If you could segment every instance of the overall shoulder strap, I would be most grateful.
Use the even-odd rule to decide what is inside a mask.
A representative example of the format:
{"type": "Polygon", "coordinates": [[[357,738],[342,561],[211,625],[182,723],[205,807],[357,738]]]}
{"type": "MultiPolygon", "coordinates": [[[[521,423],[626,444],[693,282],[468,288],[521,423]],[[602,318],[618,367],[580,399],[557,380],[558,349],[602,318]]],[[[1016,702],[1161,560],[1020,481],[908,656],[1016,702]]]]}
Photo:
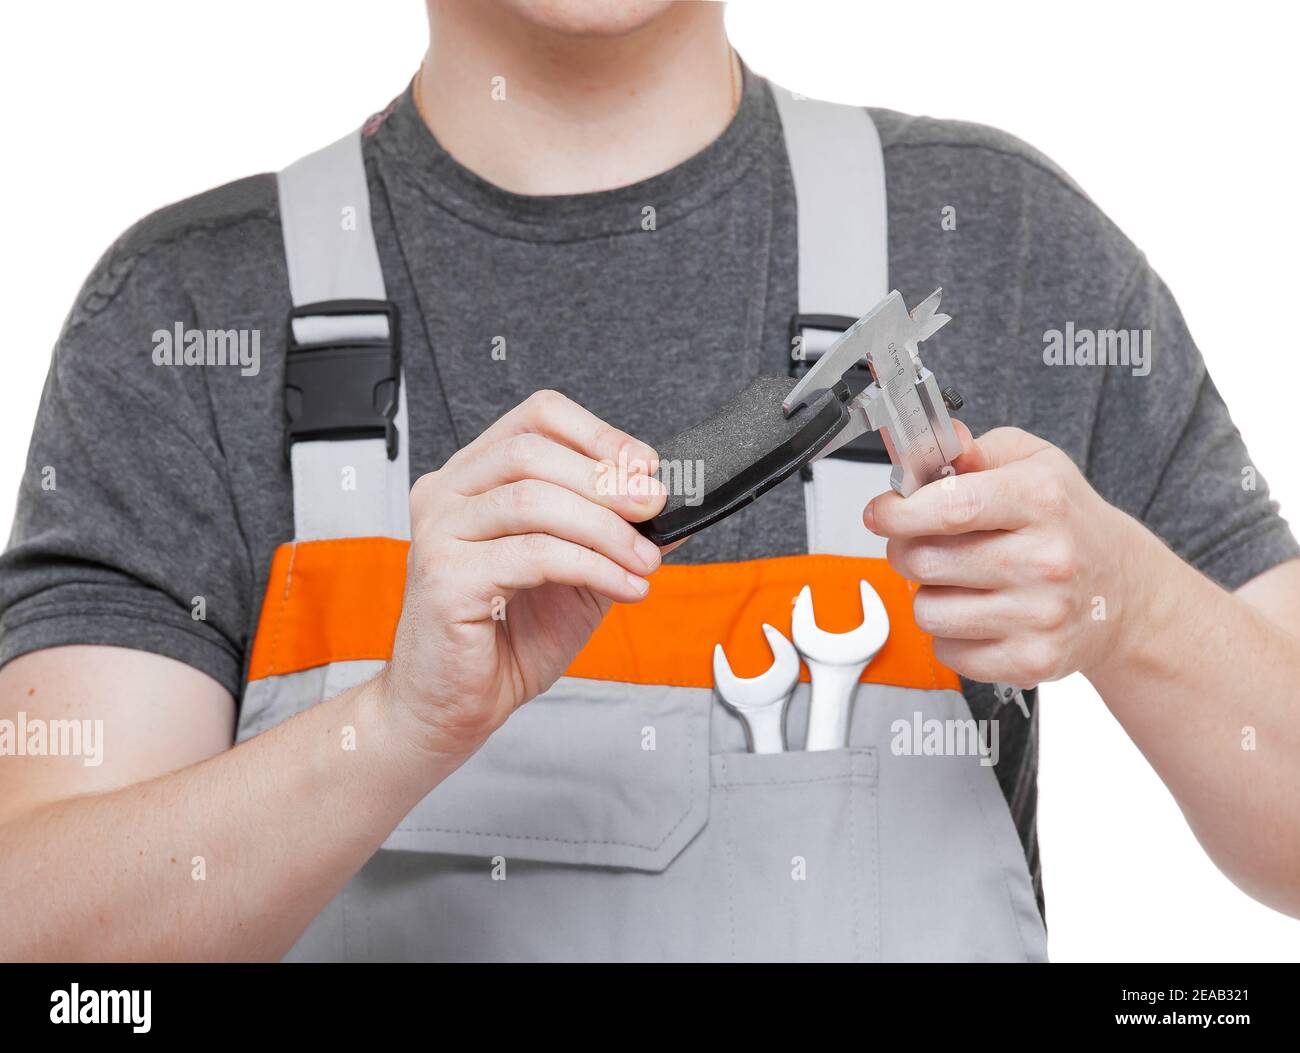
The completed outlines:
{"type": "Polygon", "coordinates": [[[866,109],[803,98],[772,84],[782,125],[795,189],[798,215],[799,314],[803,316],[842,316],[850,321],[829,333],[831,341],[889,292],[887,256],[887,216],[884,162],[878,133],[866,109]]]}
{"type": "MultiPolygon", "coordinates": [[[[888,293],[887,203],[883,155],[877,131],[866,109],[808,99],[771,85],[783,128],[796,197],[798,250],[798,311],[791,323],[791,337],[801,337],[804,360],[811,365],[839,335],[888,293]]],[[[846,446],[844,456],[828,456],[810,467],[805,499],[809,552],[857,556],[884,556],[884,542],[865,530],[860,513],[868,500],[889,487],[889,463],[854,458],[846,446]]]]}
{"type": "Polygon", "coordinates": [[[365,536],[409,537],[409,443],[405,385],[402,377],[397,306],[387,299],[370,216],[370,201],[358,131],[296,162],[277,175],[280,212],[292,305],[284,373],[296,540],[365,536]]]}

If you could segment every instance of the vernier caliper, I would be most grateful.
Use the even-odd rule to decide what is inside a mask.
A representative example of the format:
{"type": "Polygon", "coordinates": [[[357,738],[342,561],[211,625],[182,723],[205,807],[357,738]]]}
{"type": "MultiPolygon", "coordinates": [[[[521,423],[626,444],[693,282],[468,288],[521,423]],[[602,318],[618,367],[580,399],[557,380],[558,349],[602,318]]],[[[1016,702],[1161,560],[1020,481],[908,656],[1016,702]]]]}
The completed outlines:
{"type": "Polygon", "coordinates": [[[939,288],[909,313],[900,292],[894,291],[845,331],[805,374],[783,401],[782,408],[787,417],[827,391],[835,391],[848,370],[865,361],[874,380],[856,397],[850,397],[846,386],[837,392],[842,399],[849,398],[850,422],[812,459],[821,459],[869,430],[880,430],[892,461],[891,487],[905,498],[929,482],[954,473],[952,463],[962,451],[947,410],[960,408],[961,399],[951,388],[940,391],[933,373],[921,362],[918,345],[950,321],[950,316],[936,312],[943,292],[939,288]]]}
{"type": "MultiPolygon", "coordinates": [[[[909,313],[900,292],[894,291],[839,336],[792,387],[786,377],[759,376],[714,415],[659,444],[662,477],[665,465],[696,464],[709,469],[701,493],[691,498],[670,485],[662,513],[636,527],[657,545],[669,545],[732,515],[805,466],[873,430],[880,432],[892,463],[891,487],[905,498],[927,484],[955,473],[953,463],[962,451],[947,410],[961,408],[961,397],[951,388],[940,389],[933,374],[920,360],[919,345],[951,319],[938,311],[942,290],[937,290],[909,313]],[[855,396],[845,374],[864,364],[873,380],[855,396]]],[[[1009,684],[994,685],[1000,701],[1014,701],[1028,717],[1029,711],[1022,693],[1009,684]]]]}
{"type": "MultiPolygon", "coordinates": [[[[891,487],[905,498],[927,483],[955,473],[952,463],[962,451],[947,410],[961,407],[961,398],[952,388],[939,389],[933,373],[921,362],[918,345],[950,321],[949,315],[937,313],[943,289],[937,289],[909,313],[901,294],[895,290],[841,335],[786,396],[782,409],[787,416],[831,390],[843,401],[850,396],[842,381],[844,374],[865,360],[874,381],[849,402],[850,421],[812,460],[828,455],[871,429],[881,431],[892,462],[891,487]]],[[[1027,719],[1030,713],[1023,693],[1013,685],[1002,683],[993,685],[1000,703],[1015,702],[1027,719]]]]}

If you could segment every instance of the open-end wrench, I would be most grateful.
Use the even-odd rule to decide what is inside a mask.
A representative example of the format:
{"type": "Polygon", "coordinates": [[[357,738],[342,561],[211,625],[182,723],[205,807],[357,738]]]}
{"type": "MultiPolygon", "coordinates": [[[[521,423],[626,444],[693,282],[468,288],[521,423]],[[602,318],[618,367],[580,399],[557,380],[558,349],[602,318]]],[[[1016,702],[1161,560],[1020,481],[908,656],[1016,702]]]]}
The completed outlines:
{"type": "Polygon", "coordinates": [[[794,646],[780,631],[765,623],[762,627],[773,654],[773,664],[763,673],[750,679],[734,676],[721,644],[714,645],[713,668],[715,689],[722,703],[741,718],[751,753],[777,753],[786,751],[785,715],[793,690],[799,678],[800,662],[794,646]]]}
{"type": "Polygon", "coordinates": [[[812,680],[811,698],[805,749],[811,751],[845,748],[848,744],[853,701],[861,673],[888,639],[889,623],[886,607],[870,584],[862,580],[860,586],[863,620],[856,629],[843,633],[830,633],[819,628],[815,620],[810,587],[804,586],[796,600],[792,622],[794,645],[809,667],[812,680]]]}

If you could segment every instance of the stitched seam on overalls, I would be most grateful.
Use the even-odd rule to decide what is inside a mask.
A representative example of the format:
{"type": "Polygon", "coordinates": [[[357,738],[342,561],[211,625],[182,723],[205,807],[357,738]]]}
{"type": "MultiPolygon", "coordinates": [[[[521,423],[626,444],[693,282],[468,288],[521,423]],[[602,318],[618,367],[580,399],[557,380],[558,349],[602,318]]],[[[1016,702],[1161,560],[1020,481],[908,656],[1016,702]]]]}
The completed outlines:
{"type": "Polygon", "coordinates": [[[688,719],[687,728],[688,777],[690,794],[685,810],[659,842],[652,844],[604,839],[576,839],[536,835],[502,833],[495,831],[437,826],[412,826],[398,825],[397,832],[430,832],[494,837],[512,840],[522,840],[546,843],[579,845],[586,844],[616,847],[628,847],[651,851],[661,848],[693,812],[696,795],[694,768],[694,722],[688,719]]]}
{"type": "Polygon", "coordinates": [[[987,839],[990,845],[990,856],[997,864],[1000,870],[1009,908],[1021,948],[1023,960],[1029,961],[1028,950],[1006,870],[998,851],[993,826],[981,795],[976,787],[976,801],[980,810],[987,839]]]}
{"type": "Polygon", "coordinates": [[[272,638],[271,652],[269,664],[269,672],[273,675],[277,667],[276,662],[285,612],[293,578],[294,565],[297,551],[297,542],[293,541],[290,547],[290,554],[285,583],[280,602],[275,619],[275,626],[272,638]]]}
{"type": "MultiPolygon", "coordinates": [[[[849,807],[850,853],[851,861],[857,858],[857,815],[858,809],[855,805],[854,796],[855,787],[854,781],[850,778],[848,800],[849,807]]],[[[861,961],[860,950],[860,920],[862,909],[860,903],[858,909],[853,910],[853,957],[855,961],[861,961]]],[[[853,880],[852,885],[853,889],[860,894],[859,881],[853,880]]],[[[854,867],[852,861],[849,866],[851,880],[854,867]]]]}
{"type": "MultiPolygon", "coordinates": [[[[739,958],[736,943],[735,904],[734,865],[734,844],[731,830],[734,823],[726,822],[723,826],[725,832],[726,881],[729,924],[729,941],[730,957],[733,962],[739,958]]],[[[726,775],[727,762],[724,755],[722,762],[723,775],[726,775]]],[[[730,802],[724,797],[722,803],[725,808],[730,808],[730,802]]]]}
{"type": "Polygon", "coordinates": [[[364,660],[386,662],[391,658],[391,654],[386,656],[377,655],[372,648],[362,650],[333,652],[326,658],[313,664],[281,674],[276,674],[272,671],[269,675],[293,675],[348,661],[360,661],[364,660]]]}
{"type": "MultiPolygon", "coordinates": [[[[929,645],[925,647],[926,665],[930,678],[930,690],[941,690],[938,680],[937,663],[934,655],[933,644],[933,636],[924,633],[929,645]]],[[[916,584],[908,579],[906,583],[909,595],[914,599],[916,594],[916,584]]]]}
{"type": "Polygon", "coordinates": [[[745,781],[738,781],[719,784],[718,789],[725,791],[740,787],[797,785],[847,781],[862,781],[869,785],[874,785],[874,780],[869,781],[845,772],[844,774],[796,779],[745,781]]]}
{"type": "MultiPolygon", "coordinates": [[[[937,682],[937,668],[931,661],[921,675],[905,679],[901,676],[885,679],[867,679],[859,681],[861,684],[919,690],[955,690],[937,682]]],[[[647,686],[661,686],[698,689],[708,686],[697,681],[678,679],[655,674],[654,679],[638,680],[623,679],[625,674],[595,675],[578,675],[565,672],[566,677],[602,683],[632,683],[647,686]]],[[[800,683],[810,683],[801,677],[800,683]]],[[[357,657],[373,657],[373,655],[361,655],[357,657]]]]}
{"type": "Polygon", "coordinates": [[[872,902],[874,906],[873,925],[874,936],[873,943],[873,961],[879,961],[883,958],[880,915],[881,911],[880,896],[880,846],[879,791],[872,795],[872,843],[873,849],[870,865],[872,888],[872,902]]]}

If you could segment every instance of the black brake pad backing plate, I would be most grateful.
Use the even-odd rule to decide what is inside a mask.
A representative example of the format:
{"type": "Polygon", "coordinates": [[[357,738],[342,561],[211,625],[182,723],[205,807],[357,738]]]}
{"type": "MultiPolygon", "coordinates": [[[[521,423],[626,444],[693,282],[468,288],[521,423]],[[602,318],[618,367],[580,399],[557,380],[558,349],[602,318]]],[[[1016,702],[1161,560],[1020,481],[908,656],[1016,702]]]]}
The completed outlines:
{"type": "Polygon", "coordinates": [[[786,417],[781,404],[797,381],[790,377],[766,375],[758,377],[707,419],[680,432],[659,446],[660,466],[658,476],[670,492],[664,509],[651,520],[636,525],[642,534],[661,546],[688,536],[736,512],[807,464],[848,422],[848,390],[838,387],[786,417]]]}

